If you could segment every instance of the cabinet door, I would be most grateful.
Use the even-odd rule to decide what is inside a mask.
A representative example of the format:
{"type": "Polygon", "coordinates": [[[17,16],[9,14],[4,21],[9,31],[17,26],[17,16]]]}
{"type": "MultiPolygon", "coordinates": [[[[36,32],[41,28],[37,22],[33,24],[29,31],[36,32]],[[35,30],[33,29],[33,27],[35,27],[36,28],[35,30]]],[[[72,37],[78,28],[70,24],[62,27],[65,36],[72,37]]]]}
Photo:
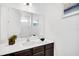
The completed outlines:
{"type": "Polygon", "coordinates": [[[44,46],[41,46],[33,48],[33,54],[40,53],[38,52],[44,51],[44,46]]]}
{"type": "Polygon", "coordinates": [[[52,48],[47,50],[45,52],[46,57],[47,56],[53,56],[53,49],[52,48]]]}
{"type": "Polygon", "coordinates": [[[51,43],[46,45],[46,49],[49,49],[54,47],[54,43],[51,43]]]}
{"type": "Polygon", "coordinates": [[[34,56],[44,56],[44,51],[40,51],[42,52],[39,52],[35,54],[32,55],[34,56]]]}
{"type": "Polygon", "coordinates": [[[47,44],[45,47],[45,55],[48,56],[54,56],[54,43],[49,43],[51,44],[47,44]]]}

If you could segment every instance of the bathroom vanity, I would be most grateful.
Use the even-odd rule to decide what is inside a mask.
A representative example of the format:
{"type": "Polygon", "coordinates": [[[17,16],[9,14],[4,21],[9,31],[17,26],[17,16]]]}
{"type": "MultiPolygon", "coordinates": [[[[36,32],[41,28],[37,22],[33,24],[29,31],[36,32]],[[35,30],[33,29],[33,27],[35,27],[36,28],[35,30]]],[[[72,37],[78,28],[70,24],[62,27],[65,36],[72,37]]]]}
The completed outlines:
{"type": "Polygon", "coordinates": [[[12,53],[4,55],[5,56],[54,56],[54,43],[50,43],[48,44],[39,46],[28,49],[26,49],[12,53]]]}
{"type": "Polygon", "coordinates": [[[19,38],[20,41],[18,42],[16,41],[16,43],[14,45],[2,44],[0,45],[0,56],[54,56],[54,41],[53,40],[44,40],[45,41],[37,40],[36,42],[35,40],[32,40],[28,42],[26,41],[26,39],[25,40],[23,38],[22,41],[19,38]],[[23,41],[24,40],[24,41],[23,41]]]}

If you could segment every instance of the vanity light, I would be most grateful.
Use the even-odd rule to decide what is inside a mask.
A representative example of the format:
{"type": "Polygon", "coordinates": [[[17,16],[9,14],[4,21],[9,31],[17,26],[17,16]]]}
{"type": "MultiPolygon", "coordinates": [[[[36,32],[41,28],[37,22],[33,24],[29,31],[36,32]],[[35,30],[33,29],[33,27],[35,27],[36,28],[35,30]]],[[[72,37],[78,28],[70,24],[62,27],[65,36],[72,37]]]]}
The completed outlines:
{"type": "Polygon", "coordinates": [[[25,17],[21,17],[21,22],[23,22],[27,23],[28,21],[25,17]]]}
{"type": "Polygon", "coordinates": [[[29,21],[25,20],[21,20],[21,22],[26,22],[27,23],[29,21]]]}

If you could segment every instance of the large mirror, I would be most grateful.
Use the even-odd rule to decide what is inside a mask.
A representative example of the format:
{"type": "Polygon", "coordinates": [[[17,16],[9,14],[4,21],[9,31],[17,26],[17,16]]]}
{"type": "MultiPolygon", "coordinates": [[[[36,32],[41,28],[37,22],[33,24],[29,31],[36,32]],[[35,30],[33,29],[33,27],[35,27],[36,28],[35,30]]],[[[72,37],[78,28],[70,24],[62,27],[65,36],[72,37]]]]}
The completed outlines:
{"type": "Polygon", "coordinates": [[[35,35],[39,36],[39,29],[40,31],[39,22],[39,15],[35,14],[32,14],[32,18],[31,22],[32,26],[32,34],[35,35]]]}
{"type": "Polygon", "coordinates": [[[28,36],[32,36],[33,34],[38,35],[39,35],[39,18],[37,14],[29,13],[30,12],[21,11],[16,9],[10,8],[8,8],[8,15],[7,13],[8,19],[7,18],[8,24],[8,37],[10,37],[12,35],[16,35],[20,38],[27,38],[28,36]]]}

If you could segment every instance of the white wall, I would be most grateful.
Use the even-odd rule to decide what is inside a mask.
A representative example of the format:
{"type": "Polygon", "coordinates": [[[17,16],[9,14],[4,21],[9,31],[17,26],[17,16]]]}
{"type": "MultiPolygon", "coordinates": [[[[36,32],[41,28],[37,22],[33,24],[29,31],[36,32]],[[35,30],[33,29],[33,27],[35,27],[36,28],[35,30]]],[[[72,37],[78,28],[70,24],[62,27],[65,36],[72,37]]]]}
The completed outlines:
{"type": "MultiPolygon", "coordinates": [[[[1,5],[0,7],[0,24],[1,22],[1,5]]],[[[0,40],[1,38],[1,32],[0,33],[0,40]]],[[[0,27],[0,31],[1,31],[1,27],[0,27]]],[[[1,26],[1,23],[0,25],[1,26]]]]}
{"type": "MultiPolygon", "coordinates": [[[[7,25],[6,14],[8,12],[5,12],[5,8],[2,8],[1,6],[1,41],[2,39],[5,40],[3,39],[7,40],[4,38],[7,38],[7,32],[6,27],[7,29],[6,23],[7,25]],[[3,20],[2,21],[2,19],[3,19],[3,20]]],[[[7,11],[7,10],[6,9],[6,11],[7,11]]]]}
{"type": "Polygon", "coordinates": [[[57,55],[59,51],[58,51],[60,48],[60,44],[59,46],[60,42],[59,44],[59,38],[58,38],[61,33],[59,33],[61,29],[59,28],[62,26],[59,26],[61,20],[62,14],[62,5],[60,4],[46,4],[45,18],[45,35],[48,40],[54,40],[55,46],[54,50],[55,50],[54,54],[57,55]]]}
{"type": "Polygon", "coordinates": [[[78,27],[79,23],[79,19],[78,21],[79,17],[79,15],[72,16],[67,18],[63,18],[64,14],[63,16],[63,5],[61,4],[40,4],[40,3],[35,5],[40,6],[38,8],[40,9],[40,13],[44,15],[45,17],[45,35],[48,40],[54,40],[55,46],[54,50],[55,48],[55,55],[62,56],[66,56],[79,55],[79,46],[78,48],[79,44],[79,38],[78,40],[79,36],[78,37],[79,33],[78,29],[79,31],[79,25],[78,27]]]}
{"type": "Polygon", "coordinates": [[[78,55],[79,57],[79,14],[77,15],[76,15],[66,18],[64,18],[61,24],[62,28],[62,32],[61,33],[62,37],[61,38],[61,42],[64,42],[61,44],[62,48],[61,51],[63,52],[60,52],[60,55],[78,55]]]}

